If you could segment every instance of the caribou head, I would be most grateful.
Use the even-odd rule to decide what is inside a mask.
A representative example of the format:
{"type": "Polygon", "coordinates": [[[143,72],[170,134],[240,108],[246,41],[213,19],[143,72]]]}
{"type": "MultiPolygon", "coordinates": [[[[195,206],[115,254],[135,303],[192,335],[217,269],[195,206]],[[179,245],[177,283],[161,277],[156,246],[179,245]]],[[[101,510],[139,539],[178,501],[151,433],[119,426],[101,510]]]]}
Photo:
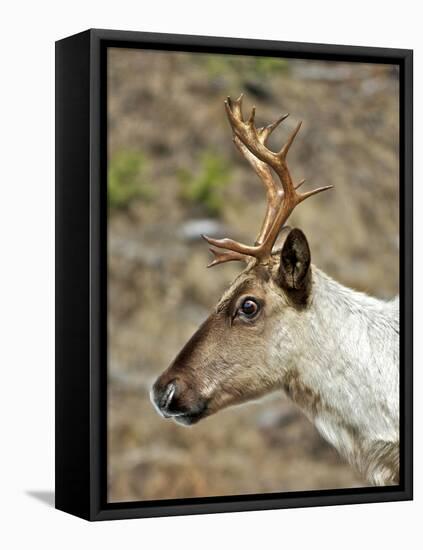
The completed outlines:
{"type": "Polygon", "coordinates": [[[217,240],[202,236],[211,245],[214,258],[208,267],[231,261],[246,261],[246,267],[222,296],[214,310],[155,383],[152,390],[152,401],[161,415],[185,425],[190,425],[226,407],[258,398],[277,389],[283,389],[294,374],[299,340],[305,337],[304,320],[312,294],[312,283],[309,247],[304,233],[299,229],[286,227],[285,223],[295,207],[309,197],[331,188],[327,186],[305,192],[297,191],[304,181],[294,184],[287,165],[287,154],[300,128],[300,122],[279,152],[273,152],[266,145],[269,136],[288,115],[283,116],[270,125],[260,128],[255,127],[255,108],[246,121],[242,114],[242,95],[233,102],[229,97],[225,102],[226,111],[232,130],[234,144],[252,167],[263,183],[267,194],[267,208],[262,226],[253,247],[227,238],[217,240]],[[273,247],[279,237],[278,248],[273,247]]]}

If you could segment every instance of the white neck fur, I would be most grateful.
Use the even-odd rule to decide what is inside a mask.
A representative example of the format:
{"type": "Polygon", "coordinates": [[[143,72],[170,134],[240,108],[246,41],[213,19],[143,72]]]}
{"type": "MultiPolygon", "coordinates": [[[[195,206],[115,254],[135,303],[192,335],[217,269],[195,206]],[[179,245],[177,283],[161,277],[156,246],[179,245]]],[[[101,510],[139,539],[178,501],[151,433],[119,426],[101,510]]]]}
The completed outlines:
{"type": "Polygon", "coordinates": [[[391,301],[382,301],[354,291],[342,286],[313,266],[312,271],[312,290],[310,306],[301,313],[302,319],[297,337],[304,343],[293,357],[291,367],[295,368],[295,378],[284,378],[284,387],[314,423],[321,434],[330,443],[371,482],[382,485],[397,482],[399,453],[398,449],[399,433],[399,305],[398,298],[391,301]]]}

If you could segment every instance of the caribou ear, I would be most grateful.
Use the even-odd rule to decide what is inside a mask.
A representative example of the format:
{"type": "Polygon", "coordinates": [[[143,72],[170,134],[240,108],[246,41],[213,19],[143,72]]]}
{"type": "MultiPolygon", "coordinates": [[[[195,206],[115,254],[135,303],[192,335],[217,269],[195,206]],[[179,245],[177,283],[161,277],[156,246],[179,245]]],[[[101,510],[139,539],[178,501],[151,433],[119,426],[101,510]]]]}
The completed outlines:
{"type": "Polygon", "coordinates": [[[304,234],[300,229],[294,228],[287,235],[282,246],[278,273],[279,283],[282,287],[289,291],[293,291],[293,295],[302,302],[306,299],[308,291],[310,279],[310,266],[311,258],[309,246],[306,238],[304,234]]]}

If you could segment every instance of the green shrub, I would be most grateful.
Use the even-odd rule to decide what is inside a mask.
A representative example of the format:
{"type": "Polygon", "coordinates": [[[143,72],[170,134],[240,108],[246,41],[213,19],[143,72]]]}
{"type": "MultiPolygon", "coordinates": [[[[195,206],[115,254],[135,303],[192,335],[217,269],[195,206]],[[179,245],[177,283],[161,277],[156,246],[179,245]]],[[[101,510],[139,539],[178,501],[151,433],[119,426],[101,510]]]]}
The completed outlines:
{"type": "Polygon", "coordinates": [[[146,168],[146,161],[144,155],[139,152],[127,150],[123,150],[114,154],[109,163],[108,174],[108,202],[110,210],[117,209],[124,209],[128,207],[134,199],[139,199],[150,200],[153,194],[151,185],[147,181],[145,176],[146,168]]]}
{"type": "Polygon", "coordinates": [[[288,60],[284,59],[271,57],[254,57],[254,69],[257,74],[261,76],[267,76],[271,74],[288,72],[289,68],[288,60]]]}
{"type": "Polygon", "coordinates": [[[208,55],[208,56],[197,58],[200,62],[204,63],[207,71],[210,77],[217,77],[221,76],[239,79],[244,79],[264,78],[272,74],[281,73],[286,73],[289,69],[289,63],[286,59],[271,57],[267,57],[219,55],[208,55]]]}
{"type": "Polygon", "coordinates": [[[215,153],[207,152],[200,157],[200,165],[196,174],[184,169],[179,171],[178,176],[181,187],[180,197],[189,204],[200,206],[208,216],[219,216],[223,208],[224,202],[221,190],[228,182],[230,175],[230,170],[225,160],[220,156],[215,153]]]}

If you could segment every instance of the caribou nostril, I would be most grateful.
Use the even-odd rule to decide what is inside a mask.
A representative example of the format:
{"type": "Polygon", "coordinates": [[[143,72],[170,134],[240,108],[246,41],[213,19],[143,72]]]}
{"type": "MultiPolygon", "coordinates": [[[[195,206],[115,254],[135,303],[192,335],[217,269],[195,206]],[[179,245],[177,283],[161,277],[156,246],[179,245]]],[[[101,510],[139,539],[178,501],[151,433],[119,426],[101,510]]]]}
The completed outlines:
{"type": "Polygon", "coordinates": [[[176,389],[176,385],[174,382],[170,382],[167,386],[160,400],[160,404],[159,405],[161,410],[167,410],[169,407],[171,403],[175,393],[176,389]]]}

